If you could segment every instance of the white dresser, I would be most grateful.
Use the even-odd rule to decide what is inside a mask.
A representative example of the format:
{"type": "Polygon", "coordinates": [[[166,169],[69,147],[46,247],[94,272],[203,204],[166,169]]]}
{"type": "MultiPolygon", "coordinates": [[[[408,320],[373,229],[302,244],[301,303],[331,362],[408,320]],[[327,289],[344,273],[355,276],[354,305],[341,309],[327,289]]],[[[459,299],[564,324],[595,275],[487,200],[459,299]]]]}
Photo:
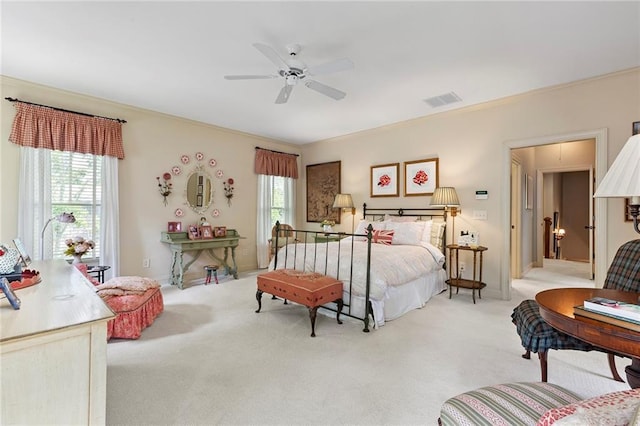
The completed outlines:
{"type": "Polygon", "coordinates": [[[28,268],[39,270],[42,281],[38,284],[16,291],[16,295],[21,299],[21,308],[15,311],[6,299],[0,299],[0,425],[28,424],[105,425],[106,399],[106,322],[115,315],[95,292],[93,285],[76,269],[63,260],[33,262],[28,268]]]}

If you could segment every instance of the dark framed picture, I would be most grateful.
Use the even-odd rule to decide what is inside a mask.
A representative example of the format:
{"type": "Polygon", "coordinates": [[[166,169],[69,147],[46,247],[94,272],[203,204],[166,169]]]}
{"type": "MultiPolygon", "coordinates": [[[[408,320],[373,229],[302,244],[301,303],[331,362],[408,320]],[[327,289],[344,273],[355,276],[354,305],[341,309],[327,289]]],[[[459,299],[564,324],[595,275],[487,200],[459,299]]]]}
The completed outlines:
{"type": "Polygon", "coordinates": [[[633,122],[632,127],[632,135],[640,134],[640,121],[636,121],[638,122],[633,122]]]}
{"type": "Polygon", "coordinates": [[[189,225],[188,230],[188,236],[190,240],[194,240],[201,239],[201,237],[198,226],[194,225],[189,225]]]}
{"type": "Polygon", "coordinates": [[[393,163],[391,164],[387,164],[371,166],[370,197],[395,197],[399,196],[399,163],[393,163]]]}
{"type": "Polygon", "coordinates": [[[404,193],[405,196],[417,196],[432,195],[438,185],[438,158],[428,159],[404,162],[404,169],[405,188],[404,193]]]}
{"type": "Polygon", "coordinates": [[[13,240],[14,245],[18,251],[19,254],[24,267],[26,267],[30,264],[31,260],[30,256],[27,252],[25,247],[21,240],[17,238],[13,240]]]}
{"type": "Polygon", "coordinates": [[[222,226],[215,226],[213,230],[213,234],[215,238],[221,238],[226,237],[227,231],[226,232],[226,227],[222,226]]]}
{"type": "Polygon", "coordinates": [[[326,220],[331,220],[338,224],[340,223],[341,215],[341,211],[332,208],[336,194],[340,193],[341,185],[341,161],[336,161],[306,166],[307,198],[306,208],[307,210],[307,222],[315,222],[320,223],[326,220]]]}
{"type": "Polygon", "coordinates": [[[15,294],[8,280],[4,277],[0,279],[0,288],[7,298],[14,310],[20,309],[21,302],[19,298],[15,294]]]}
{"type": "Polygon", "coordinates": [[[168,232],[180,232],[182,231],[181,222],[168,222],[168,232]]]}
{"type": "Polygon", "coordinates": [[[212,227],[208,225],[205,225],[200,227],[200,234],[202,239],[212,239],[213,237],[213,232],[212,227]]]}

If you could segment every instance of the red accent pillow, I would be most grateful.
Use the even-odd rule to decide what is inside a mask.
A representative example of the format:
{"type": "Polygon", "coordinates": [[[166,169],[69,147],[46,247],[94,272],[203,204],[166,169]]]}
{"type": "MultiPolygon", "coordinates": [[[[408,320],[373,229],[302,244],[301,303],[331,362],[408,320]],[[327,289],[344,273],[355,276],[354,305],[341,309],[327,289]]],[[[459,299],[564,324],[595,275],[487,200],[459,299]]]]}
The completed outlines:
{"type": "Polygon", "coordinates": [[[394,232],[393,230],[373,230],[372,235],[372,242],[375,243],[387,245],[391,245],[394,232]]]}

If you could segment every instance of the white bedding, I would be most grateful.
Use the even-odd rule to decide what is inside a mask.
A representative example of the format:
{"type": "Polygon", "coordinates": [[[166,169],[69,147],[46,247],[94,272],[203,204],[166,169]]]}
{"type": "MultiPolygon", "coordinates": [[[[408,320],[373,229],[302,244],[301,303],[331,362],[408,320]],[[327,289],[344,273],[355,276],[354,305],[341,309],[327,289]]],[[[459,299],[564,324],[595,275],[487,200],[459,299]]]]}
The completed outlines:
{"type": "MultiPolygon", "coordinates": [[[[285,268],[309,271],[314,271],[334,277],[344,282],[346,292],[351,280],[352,288],[352,294],[356,296],[365,296],[367,243],[348,238],[340,242],[322,243],[318,244],[308,243],[291,244],[280,249],[277,256],[278,262],[277,269],[285,268]],[[351,251],[353,243],[353,268],[351,268],[351,251]],[[328,248],[329,254],[327,259],[326,253],[328,248]]],[[[395,245],[371,244],[370,291],[370,296],[372,300],[382,301],[389,296],[389,288],[399,286],[414,281],[423,276],[435,272],[439,275],[444,263],[444,256],[437,248],[426,242],[422,242],[418,245],[395,245]]],[[[273,269],[274,259],[269,268],[273,269]]]]}

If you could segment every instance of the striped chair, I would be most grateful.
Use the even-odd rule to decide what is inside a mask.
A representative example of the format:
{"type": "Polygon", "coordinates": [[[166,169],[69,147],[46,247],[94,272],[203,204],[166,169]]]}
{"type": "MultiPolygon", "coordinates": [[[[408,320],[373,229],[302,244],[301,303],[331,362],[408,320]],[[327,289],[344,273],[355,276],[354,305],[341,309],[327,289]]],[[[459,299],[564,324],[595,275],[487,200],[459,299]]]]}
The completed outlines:
{"type": "MultiPolygon", "coordinates": [[[[537,353],[540,361],[542,382],[547,382],[547,354],[549,349],[571,349],[585,351],[597,350],[604,351],[604,350],[586,343],[574,337],[558,331],[546,323],[539,313],[539,305],[533,300],[525,300],[513,310],[511,317],[526,353],[521,356],[526,359],[530,359],[530,352],[537,353]]],[[[607,273],[604,288],[628,291],[640,292],[640,239],[627,242],[619,248],[607,273]]],[[[618,381],[623,381],[616,370],[614,354],[607,351],[610,368],[614,379],[618,381]]]]}

